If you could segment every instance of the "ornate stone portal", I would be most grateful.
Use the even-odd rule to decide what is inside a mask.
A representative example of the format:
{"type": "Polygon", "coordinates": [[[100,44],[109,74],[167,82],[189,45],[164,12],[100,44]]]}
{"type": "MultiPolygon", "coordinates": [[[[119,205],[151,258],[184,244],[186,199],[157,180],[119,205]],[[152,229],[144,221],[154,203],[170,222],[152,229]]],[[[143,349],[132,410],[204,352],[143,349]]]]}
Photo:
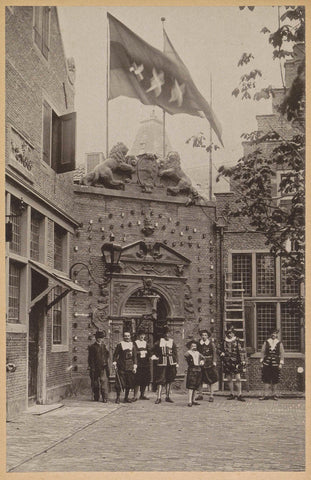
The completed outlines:
{"type": "Polygon", "coordinates": [[[161,334],[164,324],[168,324],[171,328],[177,345],[183,347],[184,334],[183,327],[185,319],[185,286],[187,279],[183,274],[190,264],[190,260],[171,248],[159,242],[152,242],[138,241],[123,248],[121,267],[121,272],[113,276],[110,286],[111,297],[109,317],[111,321],[111,333],[110,346],[112,350],[120,340],[125,327],[135,333],[140,326],[144,326],[151,342],[157,340],[161,334]]]}

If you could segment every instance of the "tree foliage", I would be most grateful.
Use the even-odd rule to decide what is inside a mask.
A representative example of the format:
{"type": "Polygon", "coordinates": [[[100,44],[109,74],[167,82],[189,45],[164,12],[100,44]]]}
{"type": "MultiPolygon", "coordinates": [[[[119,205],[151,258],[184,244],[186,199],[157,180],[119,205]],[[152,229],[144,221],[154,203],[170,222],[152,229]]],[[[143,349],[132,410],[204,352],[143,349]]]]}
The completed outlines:
{"type": "MultiPolygon", "coordinates": [[[[237,196],[237,202],[233,205],[230,215],[234,218],[246,218],[252,228],[264,235],[272,253],[282,257],[282,264],[287,271],[289,282],[297,282],[299,286],[304,282],[305,256],[305,134],[304,130],[305,94],[305,67],[303,59],[297,70],[297,74],[290,88],[284,91],[284,98],[278,110],[292,124],[292,136],[282,137],[280,133],[272,129],[265,133],[257,131],[241,135],[247,146],[247,153],[231,168],[220,167],[218,179],[222,176],[230,180],[231,188],[237,196]]],[[[269,42],[274,47],[273,58],[283,59],[293,54],[283,46],[304,41],[304,7],[285,7],[285,13],[281,16],[279,29],[271,33],[266,27],[261,32],[269,34],[269,42]]],[[[239,86],[231,93],[238,98],[259,100],[273,96],[273,88],[269,86],[251,95],[250,91],[256,88],[255,81],[260,74],[258,70],[252,69],[249,73],[242,76],[239,86]]],[[[238,66],[247,64],[254,59],[252,55],[243,53],[238,66]]],[[[296,308],[302,306],[302,302],[300,298],[292,300],[296,308]]]]}

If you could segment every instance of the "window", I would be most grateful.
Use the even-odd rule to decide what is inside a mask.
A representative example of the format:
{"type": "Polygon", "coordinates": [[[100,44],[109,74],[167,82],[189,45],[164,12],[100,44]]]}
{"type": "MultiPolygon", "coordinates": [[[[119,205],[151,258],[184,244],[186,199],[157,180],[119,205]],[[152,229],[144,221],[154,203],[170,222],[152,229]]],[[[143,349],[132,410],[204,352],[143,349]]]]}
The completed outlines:
{"type": "Polygon", "coordinates": [[[10,248],[13,252],[18,253],[22,252],[21,251],[21,219],[20,202],[12,196],[11,203],[11,212],[12,216],[10,220],[11,220],[12,224],[12,240],[10,243],[10,248]]]}
{"type": "Polygon", "coordinates": [[[9,270],[9,287],[8,308],[8,312],[7,319],[9,323],[20,323],[20,308],[19,310],[20,301],[21,267],[16,263],[10,261],[9,270]]]}
{"type": "Polygon", "coordinates": [[[269,328],[275,328],[277,324],[276,319],[276,303],[257,303],[256,306],[257,330],[257,350],[261,350],[263,343],[266,339],[268,335],[269,328]]]}
{"type": "Polygon", "coordinates": [[[50,7],[34,7],[34,41],[44,57],[48,60],[49,50],[49,37],[50,7]]]}
{"type": "MultiPolygon", "coordinates": [[[[53,344],[62,344],[62,339],[63,341],[62,334],[62,301],[60,301],[53,306],[53,344]]],[[[58,297],[62,292],[62,287],[58,286],[53,290],[54,294],[54,299],[58,297]]]]}
{"type": "Polygon", "coordinates": [[[292,352],[299,352],[301,347],[301,335],[300,320],[299,315],[292,306],[285,303],[281,303],[281,336],[285,351],[292,352]]]}
{"type": "Polygon", "coordinates": [[[244,289],[244,296],[252,296],[252,254],[241,254],[232,254],[232,281],[241,281],[244,289]]]}
{"type": "Polygon", "coordinates": [[[66,233],[61,227],[56,224],[54,226],[54,268],[58,270],[63,270],[64,260],[64,241],[66,233]]]}
{"type": "Polygon", "coordinates": [[[43,161],[58,173],[63,173],[75,170],[75,142],[76,120],[76,114],[75,112],[61,116],[57,115],[48,102],[44,101],[43,106],[43,161]]]}
{"type": "Polygon", "coordinates": [[[40,229],[42,220],[42,216],[37,212],[36,211],[32,210],[31,217],[31,228],[30,249],[30,257],[34,260],[35,260],[39,261],[40,255],[40,229]]]}
{"type": "Polygon", "coordinates": [[[256,254],[256,275],[257,291],[257,295],[262,296],[275,296],[275,260],[273,256],[269,254],[256,254]]]}

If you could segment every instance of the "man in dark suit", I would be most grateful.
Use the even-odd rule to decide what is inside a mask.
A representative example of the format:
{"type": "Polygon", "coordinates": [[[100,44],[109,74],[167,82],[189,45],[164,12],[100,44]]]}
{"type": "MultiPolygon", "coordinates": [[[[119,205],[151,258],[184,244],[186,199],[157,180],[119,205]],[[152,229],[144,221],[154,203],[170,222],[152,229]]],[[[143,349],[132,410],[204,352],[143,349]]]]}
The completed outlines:
{"type": "Polygon", "coordinates": [[[95,335],[95,342],[89,347],[88,352],[88,364],[90,369],[91,385],[94,396],[94,401],[99,401],[100,393],[100,389],[101,391],[102,399],[105,404],[108,400],[109,384],[109,368],[108,363],[109,353],[103,341],[104,337],[104,333],[98,330],[95,335]]]}

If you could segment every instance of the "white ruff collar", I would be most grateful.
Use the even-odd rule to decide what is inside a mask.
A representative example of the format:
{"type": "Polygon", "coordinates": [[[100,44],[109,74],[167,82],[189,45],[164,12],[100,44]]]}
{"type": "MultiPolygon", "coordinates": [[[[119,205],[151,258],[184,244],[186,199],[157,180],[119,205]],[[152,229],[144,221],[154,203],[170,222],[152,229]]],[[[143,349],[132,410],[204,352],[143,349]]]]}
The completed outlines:
{"type": "Polygon", "coordinates": [[[235,336],[231,338],[228,338],[226,335],[225,340],[225,341],[231,343],[229,342],[234,342],[232,341],[236,340],[237,337],[235,336]]]}
{"type": "Polygon", "coordinates": [[[146,340],[141,340],[137,339],[135,342],[138,348],[141,348],[146,347],[146,340]]]}
{"type": "Polygon", "coordinates": [[[201,345],[206,344],[204,345],[209,345],[210,341],[208,338],[206,341],[203,341],[201,338],[200,343],[201,345]]]}
{"type": "Polygon", "coordinates": [[[122,341],[120,343],[123,351],[124,350],[128,350],[126,349],[132,350],[133,346],[133,343],[132,342],[128,342],[122,341]]]}
{"type": "Polygon", "coordinates": [[[273,349],[274,349],[277,344],[279,341],[279,339],[277,338],[273,340],[274,339],[270,338],[269,337],[268,342],[273,349]]]}
{"type": "Polygon", "coordinates": [[[167,347],[172,348],[173,344],[173,339],[169,339],[167,340],[163,338],[162,339],[161,337],[159,346],[162,347],[167,347]]]}

